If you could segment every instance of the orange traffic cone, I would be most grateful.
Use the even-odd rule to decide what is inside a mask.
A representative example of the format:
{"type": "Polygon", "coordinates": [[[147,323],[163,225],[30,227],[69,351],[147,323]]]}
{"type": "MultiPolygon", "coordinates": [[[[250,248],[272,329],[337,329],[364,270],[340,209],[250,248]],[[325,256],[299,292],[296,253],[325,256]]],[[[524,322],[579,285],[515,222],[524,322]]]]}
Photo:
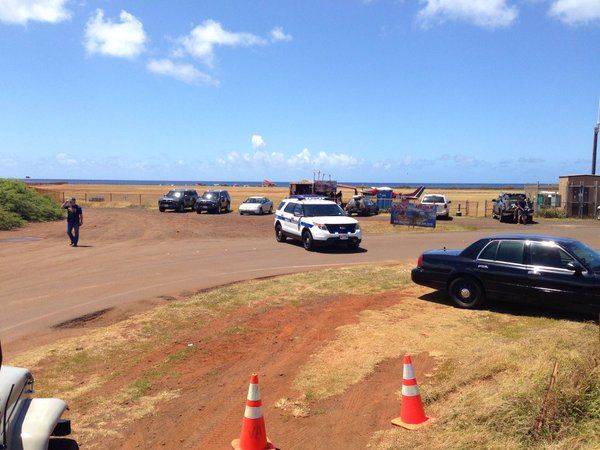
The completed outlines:
{"type": "Polygon", "coordinates": [[[416,430],[436,420],[426,416],[422,403],[419,390],[415,376],[410,355],[406,354],[404,358],[401,409],[401,413],[400,417],[393,419],[392,424],[411,430],[416,430]]]}
{"type": "Polygon", "coordinates": [[[240,438],[233,440],[231,444],[233,449],[238,450],[264,450],[277,448],[267,439],[265,424],[262,412],[262,404],[257,374],[251,374],[246,406],[240,438]]]}

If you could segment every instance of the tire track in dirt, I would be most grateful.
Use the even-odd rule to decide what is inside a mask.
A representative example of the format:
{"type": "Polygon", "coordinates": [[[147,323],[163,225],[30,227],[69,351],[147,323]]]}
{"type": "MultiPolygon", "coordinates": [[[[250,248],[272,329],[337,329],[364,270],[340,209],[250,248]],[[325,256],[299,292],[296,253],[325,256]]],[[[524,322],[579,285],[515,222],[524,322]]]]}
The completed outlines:
{"type": "MultiPolygon", "coordinates": [[[[283,448],[305,448],[308,441],[330,447],[336,442],[344,442],[347,448],[364,448],[372,432],[386,426],[398,412],[399,404],[396,393],[401,384],[401,363],[396,360],[383,362],[375,372],[343,394],[322,402],[313,402],[310,407],[318,413],[306,418],[294,418],[274,405],[280,398],[297,398],[300,394],[291,386],[300,367],[327,341],[335,337],[337,327],[358,322],[358,313],[366,309],[383,309],[402,301],[407,292],[394,291],[373,296],[326,297],[299,307],[286,306],[244,308],[231,315],[215,319],[198,332],[178,337],[178,344],[173,345],[159,357],[150,357],[147,361],[157,361],[185,346],[186,341],[199,346],[194,355],[177,367],[179,374],[176,381],[165,379],[155,382],[149,395],[167,389],[181,389],[181,397],[159,407],[155,416],[141,419],[123,433],[126,438],[108,442],[108,448],[155,448],[208,449],[227,448],[240,431],[249,374],[255,371],[259,372],[268,432],[273,441],[283,448]],[[348,430],[354,430],[353,434],[347,436],[348,430]]],[[[144,370],[143,364],[127,375],[134,378],[144,370]]],[[[421,356],[417,356],[414,361],[418,371],[421,356]]],[[[425,358],[428,365],[432,364],[430,359],[425,358]]],[[[123,380],[114,380],[122,386],[123,380]]]]}

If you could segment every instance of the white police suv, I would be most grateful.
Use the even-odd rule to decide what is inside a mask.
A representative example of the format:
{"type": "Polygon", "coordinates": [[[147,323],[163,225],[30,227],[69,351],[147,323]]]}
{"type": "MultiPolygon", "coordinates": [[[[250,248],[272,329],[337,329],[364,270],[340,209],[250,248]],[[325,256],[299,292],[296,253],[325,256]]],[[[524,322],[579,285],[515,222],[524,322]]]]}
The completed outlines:
{"type": "Polygon", "coordinates": [[[315,197],[299,197],[285,199],[279,204],[276,212],[274,222],[276,238],[277,242],[285,242],[286,238],[301,240],[306,250],[313,250],[316,245],[335,244],[343,244],[352,249],[358,249],[362,239],[362,232],[358,221],[346,215],[344,211],[335,202],[315,197]]]}

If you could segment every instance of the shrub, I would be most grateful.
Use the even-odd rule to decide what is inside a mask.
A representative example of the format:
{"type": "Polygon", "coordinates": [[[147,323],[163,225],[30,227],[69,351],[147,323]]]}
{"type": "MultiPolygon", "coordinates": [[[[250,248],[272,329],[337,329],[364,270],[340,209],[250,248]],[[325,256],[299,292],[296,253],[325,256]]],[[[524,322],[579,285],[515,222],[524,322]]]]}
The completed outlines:
{"type": "Polygon", "coordinates": [[[536,215],[539,217],[546,218],[565,218],[567,217],[565,208],[541,208],[536,211],[536,215]]]}
{"type": "Polygon", "coordinates": [[[48,196],[40,194],[22,182],[14,180],[0,179],[0,229],[11,229],[23,225],[25,221],[30,222],[44,222],[62,219],[64,216],[64,212],[56,202],[48,196]]]}
{"type": "Polygon", "coordinates": [[[0,206],[0,230],[9,230],[18,227],[22,226],[25,222],[20,216],[14,213],[6,211],[0,206]]]}

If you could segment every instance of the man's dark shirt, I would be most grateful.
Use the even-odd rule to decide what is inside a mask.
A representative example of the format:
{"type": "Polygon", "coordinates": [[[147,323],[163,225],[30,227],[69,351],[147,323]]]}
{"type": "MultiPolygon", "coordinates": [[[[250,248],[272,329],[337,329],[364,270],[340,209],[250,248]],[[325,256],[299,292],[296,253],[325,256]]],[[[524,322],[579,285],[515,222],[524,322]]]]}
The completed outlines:
{"type": "Polygon", "coordinates": [[[68,210],[67,211],[68,215],[67,220],[69,224],[78,225],[79,225],[80,221],[80,217],[82,214],[82,208],[78,205],[73,206],[69,205],[68,205],[64,208],[68,210]]]}

